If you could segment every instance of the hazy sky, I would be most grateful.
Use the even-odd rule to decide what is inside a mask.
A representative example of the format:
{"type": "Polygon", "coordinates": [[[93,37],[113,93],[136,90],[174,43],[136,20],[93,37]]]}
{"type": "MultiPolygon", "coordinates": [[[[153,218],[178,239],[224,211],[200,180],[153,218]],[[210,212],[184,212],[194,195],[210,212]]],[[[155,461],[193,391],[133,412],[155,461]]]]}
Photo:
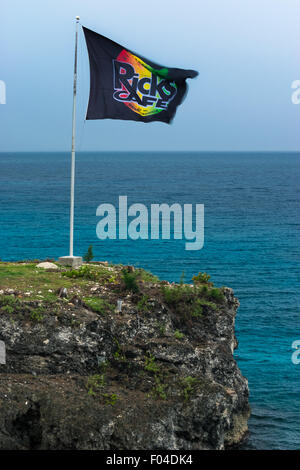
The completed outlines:
{"type": "Polygon", "coordinates": [[[197,69],[199,73],[198,79],[189,80],[189,93],[184,103],[179,107],[173,124],[155,123],[146,124],[129,121],[100,120],[84,122],[89,90],[89,72],[86,48],[82,32],[79,37],[79,64],[77,142],[77,150],[300,150],[300,106],[291,103],[291,83],[300,78],[299,46],[300,42],[300,0],[171,0],[131,1],[62,0],[2,0],[0,22],[0,80],[5,81],[7,89],[7,104],[0,106],[0,150],[69,150],[71,138],[72,88],[75,16],[80,15],[82,24],[162,65],[197,69]]]}

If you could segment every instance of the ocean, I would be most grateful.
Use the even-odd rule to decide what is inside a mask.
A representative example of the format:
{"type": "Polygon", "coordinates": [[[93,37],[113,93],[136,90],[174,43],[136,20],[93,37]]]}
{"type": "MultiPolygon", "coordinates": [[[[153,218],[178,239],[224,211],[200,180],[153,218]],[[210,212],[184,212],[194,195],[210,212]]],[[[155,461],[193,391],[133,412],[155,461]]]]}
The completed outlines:
{"type": "MultiPolygon", "coordinates": [[[[171,152],[99,153],[79,152],[76,158],[75,221],[75,255],[84,255],[89,245],[93,245],[95,259],[144,267],[163,279],[178,282],[184,271],[185,282],[189,282],[192,276],[200,271],[209,273],[214,283],[219,286],[226,285],[232,287],[241,303],[236,320],[236,334],[239,344],[235,357],[242,372],[249,381],[252,414],[249,423],[250,435],[245,449],[300,449],[300,395],[299,391],[300,365],[292,362],[292,343],[300,338],[300,309],[299,296],[300,284],[299,253],[300,217],[300,153],[205,153],[171,152]],[[117,207],[119,195],[128,195],[128,204],[141,203],[148,207],[153,203],[205,204],[205,240],[203,249],[196,251],[186,251],[185,240],[99,240],[96,235],[96,208],[103,203],[111,203],[117,207]]],[[[4,261],[27,259],[57,258],[68,254],[70,161],[70,153],[0,153],[0,258],[4,261]]]]}

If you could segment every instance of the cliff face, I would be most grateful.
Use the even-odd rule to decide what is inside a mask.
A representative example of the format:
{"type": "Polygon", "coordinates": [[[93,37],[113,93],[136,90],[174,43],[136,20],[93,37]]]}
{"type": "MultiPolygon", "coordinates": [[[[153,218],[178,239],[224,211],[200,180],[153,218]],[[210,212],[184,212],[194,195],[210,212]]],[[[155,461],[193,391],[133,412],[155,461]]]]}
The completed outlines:
{"type": "Polygon", "coordinates": [[[82,277],[67,277],[60,272],[42,273],[33,265],[27,265],[27,274],[32,268],[32,285],[16,284],[16,276],[0,290],[0,339],[6,344],[6,365],[0,365],[0,449],[185,449],[222,449],[239,444],[246,434],[249,412],[247,380],[243,377],[232,355],[237,344],[234,333],[234,320],[239,303],[229,288],[215,289],[208,283],[199,283],[193,287],[185,285],[168,285],[140,271],[124,270],[120,267],[97,266],[88,268],[82,277]],[[123,300],[121,313],[116,310],[117,299],[123,300]],[[52,284],[45,281],[45,276],[51,279],[52,284]]]}

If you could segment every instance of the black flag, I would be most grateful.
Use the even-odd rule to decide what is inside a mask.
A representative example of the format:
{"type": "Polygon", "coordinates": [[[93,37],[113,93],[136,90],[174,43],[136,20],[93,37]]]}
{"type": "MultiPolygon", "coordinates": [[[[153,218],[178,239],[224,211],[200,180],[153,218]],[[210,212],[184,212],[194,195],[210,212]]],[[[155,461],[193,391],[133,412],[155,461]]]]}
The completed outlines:
{"type": "Polygon", "coordinates": [[[183,100],[187,88],[186,79],[197,77],[198,71],[163,67],[139,56],[107,38],[83,27],[88,50],[90,65],[90,95],[86,119],[103,119],[107,118],[114,119],[142,121],[143,122],[160,121],[168,123],[173,119],[177,107],[183,100]]]}

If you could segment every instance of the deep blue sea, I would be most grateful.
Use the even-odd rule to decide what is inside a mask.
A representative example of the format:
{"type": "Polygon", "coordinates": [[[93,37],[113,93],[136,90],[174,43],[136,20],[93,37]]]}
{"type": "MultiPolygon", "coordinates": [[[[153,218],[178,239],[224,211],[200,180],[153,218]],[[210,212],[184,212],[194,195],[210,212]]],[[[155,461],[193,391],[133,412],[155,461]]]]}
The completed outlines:
{"type": "MultiPolygon", "coordinates": [[[[292,363],[292,342],[300,339],[300,268],[300,154],[277,153],[91,153],[81,152],[76,156],[75,254],[82,256],[92,244],[96,260],[106,260],[145,267],[162,278],[177,282],[184,270],[186,283],[197,271],[208,272],[217,286],[226,285],[232,287],[241,304],[236,321],[236,332],[239,343],[235,356],[243,373],[249,380],[252,415],[250,422],[250,436],[246,449],[300,449],[300,366],[292,363]],[[128,204],[142,203],[149,207],[151,203],[205,204],[205,245],[201,251],[185,251],[185,240],[114,240],[100,241],[96,236],[96,209],[100,203],[110,203],[118,207],[118,195],[128,195],[128,204]]],[[[0,158],[0,259],[5,260],[56,258],[68,254],[70,159],[69,153],[1,153],[0,158]]]]}

